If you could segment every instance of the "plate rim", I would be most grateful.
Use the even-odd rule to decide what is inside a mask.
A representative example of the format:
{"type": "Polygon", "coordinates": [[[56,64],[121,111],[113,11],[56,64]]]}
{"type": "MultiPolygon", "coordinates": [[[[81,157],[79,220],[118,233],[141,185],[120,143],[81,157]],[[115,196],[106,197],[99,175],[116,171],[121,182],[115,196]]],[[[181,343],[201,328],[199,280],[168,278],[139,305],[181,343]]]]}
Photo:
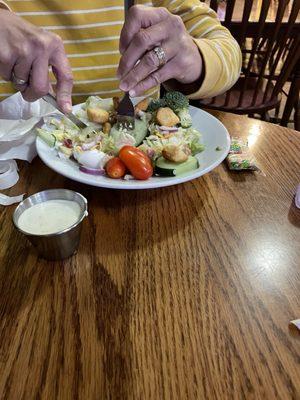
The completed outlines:
{"type": "MultiPolygon", "coordinates": [[[[53,167],[47,158],[43,157],[43,153],[40,147],[44,145],[47,146],[38,136],[36,139],[36,148],[39,157],[47,167],[59,174],[67,178],[80,183],[95,187],[114,189],[128,190],[147,189],[151,189],[172,186],[194,180],[210,172],[222,163],[228,154],[230,147],[230,136],[228,130],[221,121],[211,114],[206,111],[190,105],[190,108],[202,112],[207,115],[217,123],[223,127],[226,137],[226,147],[217,159],[210,165],[200,171],[196,170],[190,172],[192,173],[181,177],[162,177],[161,181],[151,181],[151,179],[146,181],[139,181],[135,184],[133,180],[129,181],[111,180],[113,182],[107,182],[105,181],[101,182],[97,181],[93,182],[85,182],[85,180],[76,179],[73,174],[66,171],[59,171],[53,167]]],[[[78,107],[84,103],[76,105],[78,107]]]]}

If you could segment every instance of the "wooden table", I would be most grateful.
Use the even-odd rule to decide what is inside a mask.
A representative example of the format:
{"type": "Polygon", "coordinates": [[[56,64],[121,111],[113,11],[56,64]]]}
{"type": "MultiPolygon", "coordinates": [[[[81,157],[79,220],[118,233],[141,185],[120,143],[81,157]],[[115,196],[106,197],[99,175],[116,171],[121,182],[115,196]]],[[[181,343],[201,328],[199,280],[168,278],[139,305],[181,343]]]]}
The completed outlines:
{"type": "Polygon", "coordinates": [[[224,164],[200,179],[174,187],[145,191],[111,191],[82,186],[55,174],[36,159],[32,165],[23,165],[20,182],[9,193],[26,192],[30,194],[48,188],[64,187],[78,190],[89,199],[90,217],[85,220],[82,239],[78,254],[65,262],[52,263],[38,259],[34,251],[14,230],[11,221],[14,207],[0,209],[1,238],[0,259],[0,399],[156,399],[300,399],[300,335],[289,328],[289,321],[300,317],[300,212],[293,204],[294,189],[300,181],[300,133],[244,117],[217,113],[232,135],[248,135],[252,149],[265,174],[229,173],[224,164]]]}

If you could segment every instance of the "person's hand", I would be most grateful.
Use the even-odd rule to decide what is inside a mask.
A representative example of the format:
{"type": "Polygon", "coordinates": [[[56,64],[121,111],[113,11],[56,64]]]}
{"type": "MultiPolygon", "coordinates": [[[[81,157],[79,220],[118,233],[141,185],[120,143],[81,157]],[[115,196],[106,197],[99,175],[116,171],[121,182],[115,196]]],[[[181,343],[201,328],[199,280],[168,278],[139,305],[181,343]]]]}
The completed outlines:
{"type": "Polygon", "coordinates": [[[172,14],[166,8],[150,8],[142,6],[133,6],[129,11],[128,15],[121,33],[120,42],[120,51],[122,55],[119,66],[118,73],[120,80],[120,89],[124,91],[129,91],[131,96],[141,95],[145,91],[159,84],[169,80],[174,79],[183,84],[189,84],[195,82],[200,78],[202,70],[202,58],[198,48],[191,37],[188,33],[181,18],[172,14]],[[164,64],[153,49],[160,46],[165,54],[164,64]]]}
{"type": "Polygon", "coordinates": [[[0,10],[0,74],[5,80],[9,81],[14,78],[26,82],[25,84],[15,85],[17,89],[21,91],[25,100],[30,101],[34,101],[42,97],[48,93],[50,89],[49,76],[49,66],[51,66],[57,81],[56,89],[57,101],[63,112],[70,112],[72,108],[71,97],[73,84],[72,73],[68,60],[65,53],[63,43],[59,36],[41,29],[27,22],[13,13],[5,10],[0,10]]]}

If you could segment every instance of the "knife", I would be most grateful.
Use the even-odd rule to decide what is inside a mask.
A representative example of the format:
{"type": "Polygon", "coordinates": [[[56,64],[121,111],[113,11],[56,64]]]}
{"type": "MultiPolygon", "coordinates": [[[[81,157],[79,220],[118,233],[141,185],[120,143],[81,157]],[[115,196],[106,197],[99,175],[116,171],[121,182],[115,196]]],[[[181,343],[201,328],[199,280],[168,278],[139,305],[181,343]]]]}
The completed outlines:
{"type": "MultiPolygon", "coordinates": [[[[125,92],[125,94],[123,98],[120,102],[117,112],[117,120],[119,128],[124,128],[128,130],[133,130],[135,126],[135,112],[133,104],[131,100],[128,92],[125,92]]],[[[134,0],[124,0],[124,5],[125,17],[127,16],[129,8],[134,4],[134,0]]]]}
{"type": "MultiPolygon", "coordinates": [[[[87,127],[88,125],[83,122],[72,113],[68,113],[70,114],[64,114],[66,117],[67,118],[80,129],[83,129],[87,127]]],[[[54,107],[61,112],[61,111],[58,106],[56,99],[53,95],[49,94],[48,94],[44,96],[43,95],[43,100],[50,104],[54,107]]]]}

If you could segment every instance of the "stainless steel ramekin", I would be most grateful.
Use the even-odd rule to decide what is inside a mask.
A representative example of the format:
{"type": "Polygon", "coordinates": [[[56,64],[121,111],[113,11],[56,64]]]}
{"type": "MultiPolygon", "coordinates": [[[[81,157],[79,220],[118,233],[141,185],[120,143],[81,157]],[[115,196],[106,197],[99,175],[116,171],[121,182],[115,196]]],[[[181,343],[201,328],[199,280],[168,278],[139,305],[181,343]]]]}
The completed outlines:
{"type": "Polygon", "coordinates": [[[27,237],[42,258],[49,260],[62,260],[67,258],[74,254],[77,249],[79,244],[83,219],[88,215],[87,210],[87,200],[80,194],[71,190],[61,189],[54,189],[52,190],[46,190],[35,194],[27,198],[18,205],[13,215],[13,222],[17,230],[27,237]],[[66,229],[55,233],[42,235],[29,233],[22,230],[18,225],[18,221],[21,214],[27,209],[37,204],[38,204],[50,200],[66,200],[75,201],[80,207],[80,214],[77,222],[66,229]]]}

